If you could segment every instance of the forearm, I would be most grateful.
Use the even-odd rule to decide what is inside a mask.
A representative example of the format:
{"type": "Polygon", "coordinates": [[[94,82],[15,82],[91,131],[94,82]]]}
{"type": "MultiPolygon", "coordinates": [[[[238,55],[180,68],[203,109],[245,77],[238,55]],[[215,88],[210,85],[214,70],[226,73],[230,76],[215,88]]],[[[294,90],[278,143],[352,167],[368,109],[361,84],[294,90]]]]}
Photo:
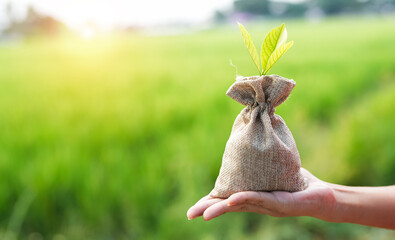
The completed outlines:
{"type": "Polygon", "coordinates": [[[329,220],[335,222],[345,222],[392,229],[395,229],[395,186],[379,187],[349,187],[340,185],[330,184],[333,191],[336,203],[332,212],[329,217],[329,220]]]}

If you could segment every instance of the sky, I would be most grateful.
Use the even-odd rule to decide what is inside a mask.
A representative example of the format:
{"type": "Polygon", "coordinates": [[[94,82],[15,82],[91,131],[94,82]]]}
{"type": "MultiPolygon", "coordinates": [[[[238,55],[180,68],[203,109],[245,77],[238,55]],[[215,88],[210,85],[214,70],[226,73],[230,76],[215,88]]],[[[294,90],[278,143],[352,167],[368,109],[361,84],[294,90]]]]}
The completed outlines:
{"type": "MultiPolygon", "coordinates": [[[[110,29],[115,26],[126,26],[131,25],[148,26],[179,22],[188,23],[194,23],[203,21],[211,17],[217,9],[230,9],[234,0],[0,0],[0,28],[7,23],[5,14],[5,10],[7,3],[12,2],[14,16],[21,19],[25,14],[27,5],[31,5],[39,12],[59,19],[71,28],[77,30],[83,27],[88,22],[92,22],[102,29],[110,29]]],[[[299,2],[304,0],[274,0],[278,1],[299,2]]]]}
{"type": "Polygon", "coordinates": [[[26,6],[32,5],[38,12],[52,16],[67,24],[71,28],[78,29],[88,22],[92,22],[104,29],[111,28],[116,25],[137,25],[146,26],[170,23],[179,22],[190,23],[203,21],[212,16],[216,9],[220,9],[229,8],[232,4],[233,0],[199,0],[195,1],[179,0],[78,0],[0,0],[0,24],[6,22],[5,14],[5,6],[11,1],[13,8],[13,12],[16,17],[22,18],[26,11],[26,6]]]}

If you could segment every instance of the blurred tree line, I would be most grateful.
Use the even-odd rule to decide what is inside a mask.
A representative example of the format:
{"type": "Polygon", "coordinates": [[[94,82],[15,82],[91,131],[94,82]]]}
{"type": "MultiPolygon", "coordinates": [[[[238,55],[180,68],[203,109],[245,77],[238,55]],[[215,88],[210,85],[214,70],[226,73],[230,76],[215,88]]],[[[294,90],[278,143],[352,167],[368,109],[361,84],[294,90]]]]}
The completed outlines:
{"type": "Polygon", "coordinates": [[[265,0],[235,0],[232,9],[228,11],[217,11],[215,15],[215,20],[218,22],[222,22],[235,14],[243,14],[248,17],[256,17],[256,16],[289,18],[302,17],[319,17],[327,15],[352,14],[359,13],[387,13],[395,11],[395,0],[314,0],[307,0],[296,2],[283,1],[265,0]]]}
{"type": "Polygon", "coordinates": [[[53,36],[57,35],[62,32],[67,30],[67,27],[61,22],[51,16],[47,16],[38,12],[31,6],[28,7],[25,17],[22,19],[16,19],[13,13],[13,6],[10,1],[6,6],[5,10],[5,14],[8,20],[8,23],[3,33],[6,35],[22,36],[41,35],[53,36]]]}

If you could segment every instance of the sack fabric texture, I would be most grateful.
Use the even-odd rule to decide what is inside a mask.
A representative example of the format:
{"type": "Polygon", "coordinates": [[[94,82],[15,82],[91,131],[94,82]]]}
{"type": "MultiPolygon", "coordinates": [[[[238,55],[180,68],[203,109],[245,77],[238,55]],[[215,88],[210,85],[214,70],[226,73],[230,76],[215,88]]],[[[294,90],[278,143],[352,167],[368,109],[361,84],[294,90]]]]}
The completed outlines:
{"type": "Polygon", "coordinates": [[[300,171],[301,164],[299,155],[294,138],[284,121],[279,115],[274,114],[275,108],[287,99],[295,85],[295,81],[276,75],[265,76],[239,77],[226,93],[229,97],[246,106],[237,117],[234,123],[230,137],[225,147],[220,172],[210,196],[218,198],[226,198],[234,193],[242,191],[286,191],[293,192],[305,189],[305,180],[300,171]]]}

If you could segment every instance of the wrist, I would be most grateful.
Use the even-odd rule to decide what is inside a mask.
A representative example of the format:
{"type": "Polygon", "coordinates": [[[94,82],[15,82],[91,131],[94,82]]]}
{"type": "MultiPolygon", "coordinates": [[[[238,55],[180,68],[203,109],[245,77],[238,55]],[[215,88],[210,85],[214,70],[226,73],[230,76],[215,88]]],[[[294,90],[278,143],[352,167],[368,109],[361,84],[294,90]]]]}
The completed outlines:
{"type": "Polygon", "coordinates": [[[353,198],[355,195],[353,190],[349,187],[341,185],[333,184],[329,184],[330,189],[333,193],[333,199],[334,199],[332,208],[330,212],[328,214],[328,219],[325,221],[341,223],[342,222],[349,222],[348,218],[346,217],[354,214],[350,212],[358,205],[358,199],[353,198]]]}
{"type": "Polygon", "coordinates": [[[340,222],[342,217],[340,216],[343,210],[344,205],[341,201],[341,197],[342,191],[338,185],[332,184],[324,182],[324,186],[326,186],[322,188],[322,193],[320,198],[318,198],[317,205],[314,212],[311,216],[325,221],[332,222],[340,222]]]}

